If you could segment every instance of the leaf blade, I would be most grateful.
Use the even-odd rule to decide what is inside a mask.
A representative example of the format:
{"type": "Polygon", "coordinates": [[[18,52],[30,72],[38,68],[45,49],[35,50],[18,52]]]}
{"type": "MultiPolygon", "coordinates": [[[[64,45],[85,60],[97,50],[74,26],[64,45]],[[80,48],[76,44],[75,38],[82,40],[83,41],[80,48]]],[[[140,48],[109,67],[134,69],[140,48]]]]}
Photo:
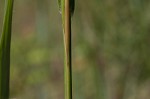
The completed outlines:
{"type": "Polygon", "coordinates": [[[0,99],[8,99],[9,97],[9,80],[10,64],[10,52],[11,36],[11,31],[12,19],[13,3],[14,0],[7,0],[6,3],[5,13],[4,17],[3,26],[1,38],[0,47],[0,99]]]}

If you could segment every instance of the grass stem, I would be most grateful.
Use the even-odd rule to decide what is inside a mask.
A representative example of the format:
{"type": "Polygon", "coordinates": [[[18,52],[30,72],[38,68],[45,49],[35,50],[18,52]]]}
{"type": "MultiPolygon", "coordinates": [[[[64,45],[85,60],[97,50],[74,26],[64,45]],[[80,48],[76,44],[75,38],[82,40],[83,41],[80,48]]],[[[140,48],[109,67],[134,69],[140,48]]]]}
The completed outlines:
{"type": "Polygon", "coordinates": [[[65,12],[64,10],[65,14],[65,20],[64,25],[65,26],[64,29],[65,34],[64,32],[65,44],[65,54],[66,58],[65,62],[66,60],[65,65],[65,99],[72,99],[72,62],[71,47],[71,20],[70,5],[70,0],[65,0],[65,12]]]}
{"type": "Polygon", "coordinates": [[[3,27],[1,38],[0,45],[0,99],[9,99],[9,86],[10,70],[10,53],[11,37],[11,31],[12,21],[13,5],[13,1],[15,0],[6,0],[6,5],[4,18],[3,27]]]}

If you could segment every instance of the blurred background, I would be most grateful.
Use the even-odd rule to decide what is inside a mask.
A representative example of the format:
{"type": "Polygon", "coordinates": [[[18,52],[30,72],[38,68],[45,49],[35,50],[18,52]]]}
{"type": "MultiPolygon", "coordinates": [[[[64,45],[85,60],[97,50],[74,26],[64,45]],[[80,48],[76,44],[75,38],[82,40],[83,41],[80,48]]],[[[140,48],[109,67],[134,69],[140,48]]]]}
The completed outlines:
{"type": "MultiPolygon", "coordinates": [[[[75,12],[72,21],[72,43],[73,65],[73,99],[149,99],[150,95],[150,24],[150,0],[76,0],[75,12]]],[[[63,37],[61,19],[58,9],[57,0],[14,0],[13,25],[11,55],[11,64],[10,97],[17,99],[64,99],[64,84],[63,75],[64,56],[63,37]]],[[[0,0],[0,32],[2,29],[2,23],[4,12],[4,2],[7,0],[0,0]]]]}

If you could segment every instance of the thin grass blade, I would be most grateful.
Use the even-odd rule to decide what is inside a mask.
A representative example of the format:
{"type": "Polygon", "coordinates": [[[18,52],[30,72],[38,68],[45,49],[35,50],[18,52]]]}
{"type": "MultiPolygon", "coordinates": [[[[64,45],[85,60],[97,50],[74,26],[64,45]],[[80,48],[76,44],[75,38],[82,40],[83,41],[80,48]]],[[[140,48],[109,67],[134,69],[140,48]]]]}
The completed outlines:
{"type": "Polygon", "coordinates": [[[58,0],[59,9],[62,16],[62,23],[64,35],[64,41],[65,55],[64,60],[65,58],[64,62],[65,60],[64,64],[65,62],[64,69],[64,79],[65,83],[64,81],[65,85],[65,99],[72,99],[72,62],[71,47],[71,14],[72,16],[74,12],[74,8],[75,2],[74,0],[58,0]]]}
{"type": "Polygon", "coordinates": [[[6,3],[5,12],[3,26],[1,38],[0,45],[0,99],[9,99],[9,85],[10,69],[10,53],[11,37],[11,33],[12,19],[13,5],[13,1],[15,0],[6,0],[6,3]]]}

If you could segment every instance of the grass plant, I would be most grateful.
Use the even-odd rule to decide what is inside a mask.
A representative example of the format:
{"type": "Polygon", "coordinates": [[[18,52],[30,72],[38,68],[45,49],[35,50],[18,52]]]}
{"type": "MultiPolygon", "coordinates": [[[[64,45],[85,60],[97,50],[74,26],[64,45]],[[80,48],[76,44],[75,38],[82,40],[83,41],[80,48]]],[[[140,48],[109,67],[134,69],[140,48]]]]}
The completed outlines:
{"type": "Polygon", "coordinates": [[[72,16],[74,11],[74,7],[75,1],[73,0],[58,0],[60,12],[61,12],[62,18],[63,29],[64,35],[64,42],[65,54],[65,58],[64,56],[65,60],[64,71],[65,91],[65,99],[72,99],[72,62],[71,47],[71,14],[72,16]]]}
{"type": "Polygon", "coordinates": [[[9,85],[10,69],[10,54],[11,38],[11,33],[12,21],[13,5],[14,0],[6,0],[6,5],[4,19],[3,25],[1,38],[0,45],[0,99],[9,99],[9,85]]]}

